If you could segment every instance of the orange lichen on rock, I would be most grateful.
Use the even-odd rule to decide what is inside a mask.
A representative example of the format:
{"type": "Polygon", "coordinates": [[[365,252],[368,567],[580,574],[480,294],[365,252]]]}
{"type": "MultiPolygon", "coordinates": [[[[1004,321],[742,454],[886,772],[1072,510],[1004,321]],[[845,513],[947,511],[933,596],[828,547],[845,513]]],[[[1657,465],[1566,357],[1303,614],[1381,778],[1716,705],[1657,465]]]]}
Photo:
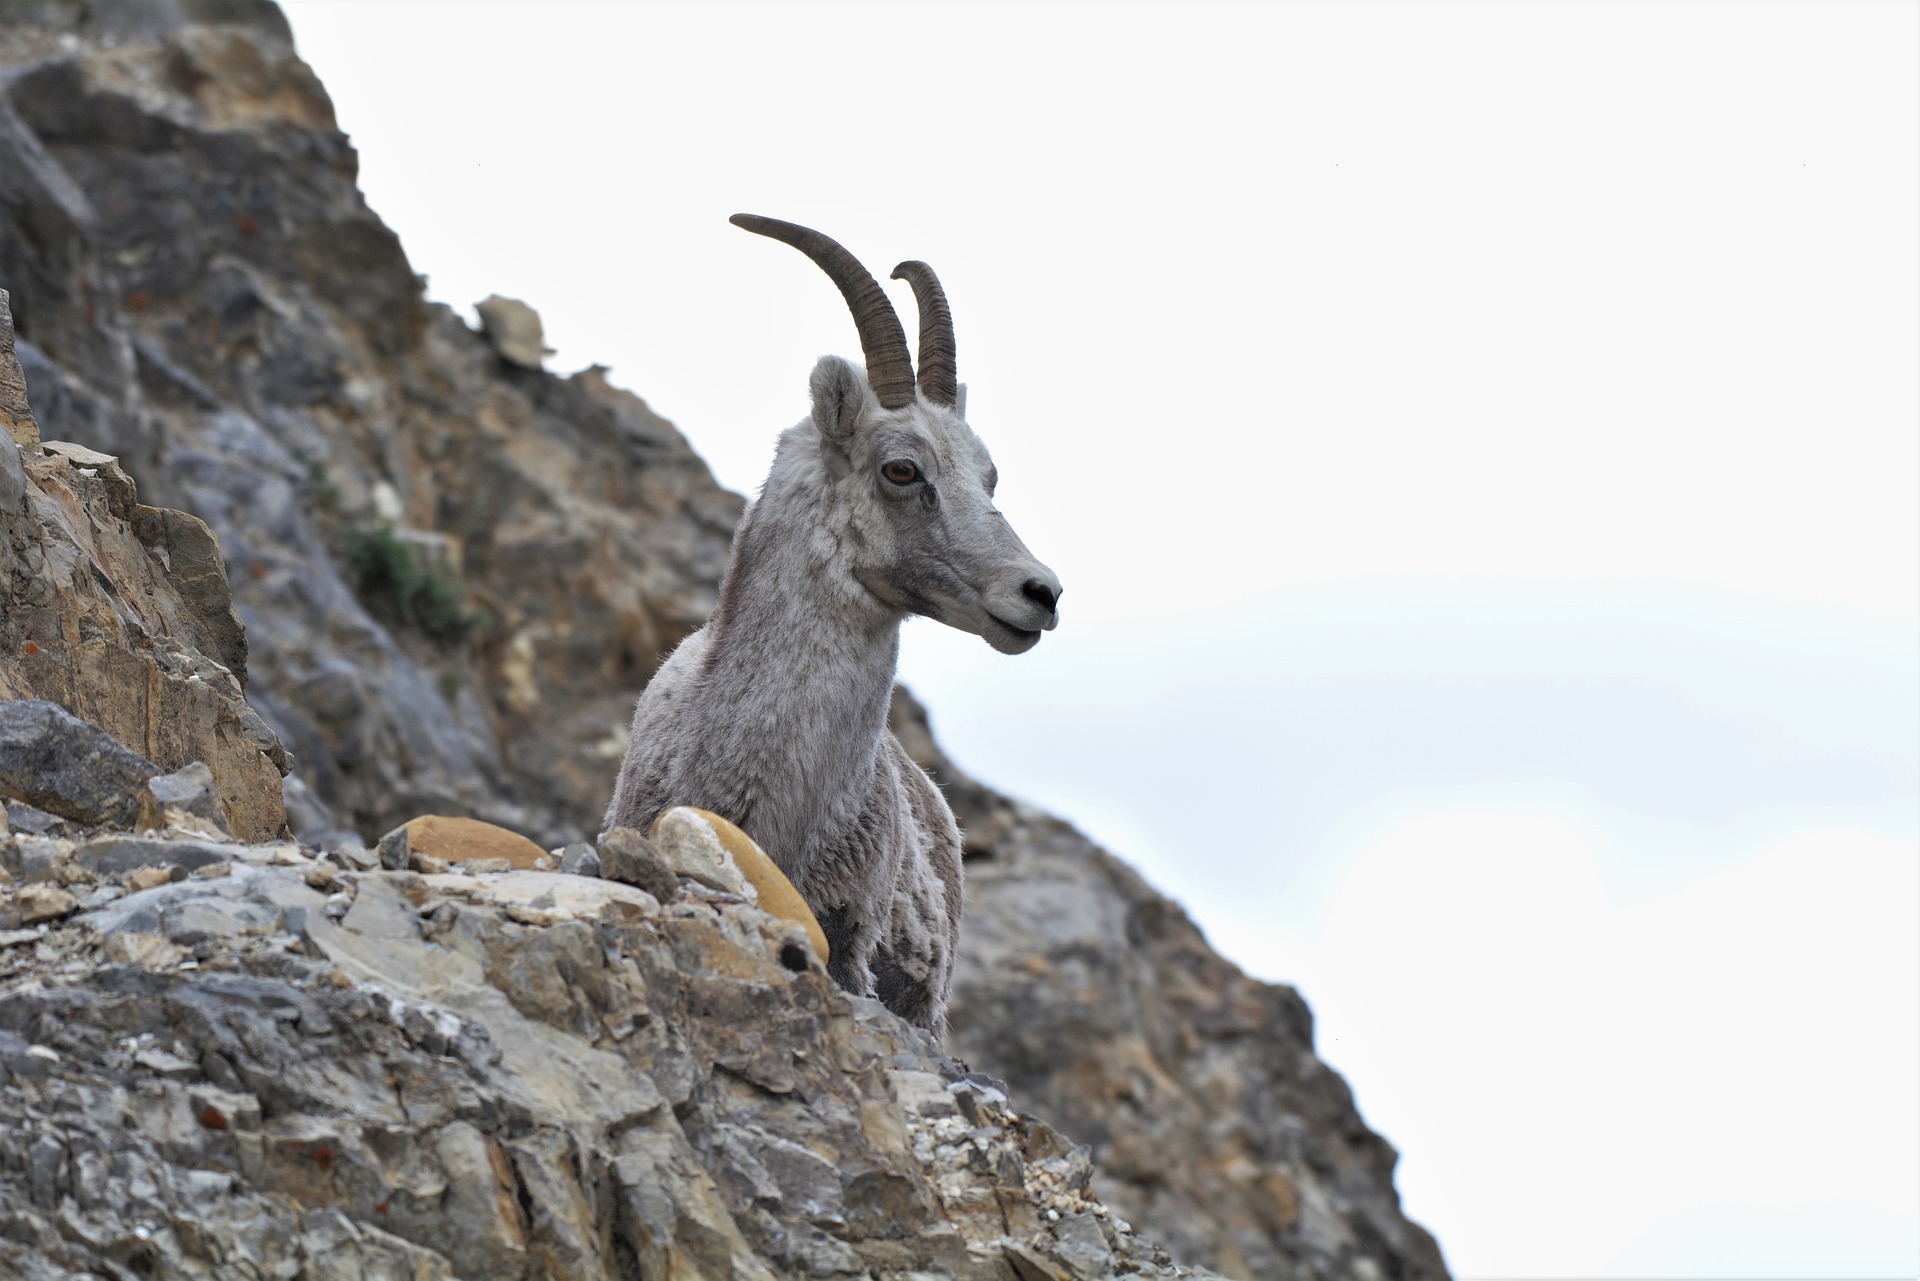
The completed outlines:
{"type": "Polygon", "coordinates": [[[546,853],[531,840],[506,828],[470,818],[426,815],[406,823],[409,850],[451,863],[473,860],[501,858],[514,870],[536,870],[536,860],[543,858],[546,853]]]}
{"type": "Polygon", "coordinates": [[[829,960],[829,944],[813,912],[785,874],[744,831],[720,815],[693,807],[683,807],[707,822],[745,878],[756,889],[758,905],[769,914],[801,925],[822,962],[829,960]]]}

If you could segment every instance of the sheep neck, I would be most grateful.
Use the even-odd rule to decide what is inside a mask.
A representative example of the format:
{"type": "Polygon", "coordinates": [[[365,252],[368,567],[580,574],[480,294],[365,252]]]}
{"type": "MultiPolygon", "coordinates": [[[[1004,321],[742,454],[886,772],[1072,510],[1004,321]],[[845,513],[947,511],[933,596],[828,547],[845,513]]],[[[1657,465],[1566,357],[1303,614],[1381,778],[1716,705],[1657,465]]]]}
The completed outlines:
{"type": "Polygon", "coordinates": [[[750,811],[743,825],[798,881],[856,820],[872,793],[879,737],[883,732],[898,659],[901,614],[881,603],[855,581],[833,553],[837,542],[822,516],[829,509],[816,476],[788,479],[777,465],[765,491],[741,523],[710,629],[711,638],[701,683],[703,704],[729,720],[736,751],[730,765],[745,772],[738,789],[750,811]]]}

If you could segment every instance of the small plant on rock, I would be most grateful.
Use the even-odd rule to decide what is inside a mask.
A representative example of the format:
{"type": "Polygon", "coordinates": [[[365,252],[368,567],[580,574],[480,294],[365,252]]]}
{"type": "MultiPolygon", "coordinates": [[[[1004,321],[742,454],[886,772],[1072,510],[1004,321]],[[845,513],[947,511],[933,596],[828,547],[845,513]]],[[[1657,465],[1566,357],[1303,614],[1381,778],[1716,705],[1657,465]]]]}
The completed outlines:
{"type": "Polygon", "coordinates": [[[417,546],[403,538],[389,522],[353,525],[343,533],[343,555],[358,594],[370,609],[401,625],[414,627],[430,639],[451,644],[464,641],[488,621],[484,612],[466,607],[470,589],[457,575],[426,557],[417,546]]]}

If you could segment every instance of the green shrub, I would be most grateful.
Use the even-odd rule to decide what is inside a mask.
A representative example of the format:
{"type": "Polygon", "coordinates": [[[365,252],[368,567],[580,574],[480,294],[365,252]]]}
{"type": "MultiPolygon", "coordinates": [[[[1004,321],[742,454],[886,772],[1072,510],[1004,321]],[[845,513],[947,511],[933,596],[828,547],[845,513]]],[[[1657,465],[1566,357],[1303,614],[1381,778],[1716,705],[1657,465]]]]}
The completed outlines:
{"type": "Polygon", "coordinates": [[[307,464],[307,475],[317,504],[325,512],[337,512],[340,506],[341,498],[340,490],[331,480],[329,472],[324,463],[314,459],[307,464]]]}
{"type": "Polygon", "coordinates": [[[359,597],[373,612],[401,625],[413,627],[433,640],[451,643],[463,641],[487,622],[484,612],[465,607],[470,592],[464,581],[423,557],[417,547],[401,538],[389,522],[350,526],[343,534],[343,556],[359,597]]]}

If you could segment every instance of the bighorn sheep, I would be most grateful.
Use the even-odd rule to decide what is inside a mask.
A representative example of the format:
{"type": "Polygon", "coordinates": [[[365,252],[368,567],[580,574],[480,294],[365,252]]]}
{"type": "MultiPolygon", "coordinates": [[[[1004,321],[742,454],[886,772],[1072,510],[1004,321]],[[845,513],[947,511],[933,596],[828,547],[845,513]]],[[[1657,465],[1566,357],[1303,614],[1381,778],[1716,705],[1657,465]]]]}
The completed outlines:
{"type": "Polygon", "coordinates": [[[768,480],[738,525],[716,608],[705,626],[677,646],[638,701],[607,824],[643,828],[671,805],[697,806],[726,817],[748,832],[791,879],[826,930],[833,978],[937,1033],[943,1026],[962,905],[960,834],[945,799],[885,726],[903,620],[918,613],[980,636],[1001,653],[1024,653],[1057,624],[1058,579],[1029,552],[993,505],[997,469],[965,419],[949,309],[934,272],[922,262],[902,262],[892,275],[914,288],[920,321],[918,392],[904,332],[881,286],[844,247],[816,231],[772,219],[737,214],[734,224],[801,249],[839,286],[857,324],[867,369],[828,355],[811,374],[811,416],[781,434],[768,480]]]}

